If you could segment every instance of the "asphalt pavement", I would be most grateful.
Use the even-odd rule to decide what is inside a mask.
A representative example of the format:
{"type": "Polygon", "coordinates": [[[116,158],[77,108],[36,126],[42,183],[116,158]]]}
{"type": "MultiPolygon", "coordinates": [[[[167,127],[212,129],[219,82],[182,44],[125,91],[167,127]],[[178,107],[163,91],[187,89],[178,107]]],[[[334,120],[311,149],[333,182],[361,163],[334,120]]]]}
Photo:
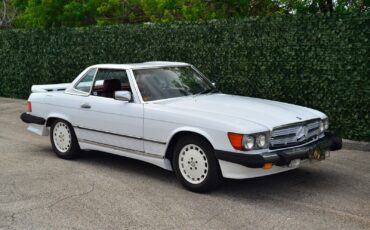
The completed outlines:
{"type": "Polygon", "coordinates": [[[198,194],[187,191],[177,182],[173,173],[149,164],[127,158],[99,152],[90,152],[76,160],[68,161],[57,158],[52,151],[48,137],[42,137],[26,132],[26,126],[19,118],[20,114],[26,110],[26,101],[0,98],[0,229],[239,229],[370,229],[370,152],[347,150],[332,152],[330,159],[314,164],[307,164],[296,170],[266,177],[243,180],[226,180],[218,190],[208,194],[198,194]]]}

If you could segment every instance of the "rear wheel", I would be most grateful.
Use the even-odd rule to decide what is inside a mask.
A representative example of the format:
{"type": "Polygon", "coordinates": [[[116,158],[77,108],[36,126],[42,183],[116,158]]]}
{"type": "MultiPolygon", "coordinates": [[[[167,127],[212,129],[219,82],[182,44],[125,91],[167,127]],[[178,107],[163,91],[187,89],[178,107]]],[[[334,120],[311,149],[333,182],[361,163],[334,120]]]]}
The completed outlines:
{"type": "Polygon", "coordinates": [[[173,165],[176,176],[185,188],[194,192],[207,192],[217,187],[221,180],[221,175],[218,162],[214,155],[214,151],[211,145],[201,137],[190,135],[189,136],[185,136],[179,139],[174,149],[173,165]]]}
{"type": "Polygon", "coordinates": [[[80,149],[76,136],[72,127],[69,123],[63,120],[54,120],[51,125],[50,136],[51,141],[53,150],[56,154],[59,157],[65,159],[70,159],[74,158],[78,156],[80,152],[80,149]]]}

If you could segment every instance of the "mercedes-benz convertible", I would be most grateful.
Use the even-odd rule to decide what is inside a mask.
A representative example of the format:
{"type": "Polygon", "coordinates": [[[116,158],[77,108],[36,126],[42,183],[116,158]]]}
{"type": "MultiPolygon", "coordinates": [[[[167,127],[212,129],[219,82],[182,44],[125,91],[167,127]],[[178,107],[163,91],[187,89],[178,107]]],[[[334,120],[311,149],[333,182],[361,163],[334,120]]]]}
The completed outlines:
{"type": "Polygon", "coordinates": [[[95,150],[116,154],[150,163],[174,172],[179,181],[189,190],[197,192],[209,191],[219,185],[223,178],[243,179],[264,176],[294,169],[305,163],[323,160],[329,156],[329,151],[341,149],[341,139],[327,132],[329,121],[325,114],[316,110],[291,104],[256,98],[223,94],[198,70],[190,64],[175,62],[148,62],[135,64],[101,64],[88,67],[71,83],[50,85],[34,85],[28,100],[27,111],[21,115],[21,119],[28,124],[28,130],[42,136],[50,136],[52,148],[58,157],[65,159],[76,158],[82,151],[95,150]]]}

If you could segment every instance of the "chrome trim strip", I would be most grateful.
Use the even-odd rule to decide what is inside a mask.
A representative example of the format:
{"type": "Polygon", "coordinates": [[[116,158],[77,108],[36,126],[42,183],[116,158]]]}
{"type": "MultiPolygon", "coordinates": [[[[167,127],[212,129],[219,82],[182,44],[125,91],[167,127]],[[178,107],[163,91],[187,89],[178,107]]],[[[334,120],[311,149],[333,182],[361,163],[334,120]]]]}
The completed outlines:
{"type": "Polygon", "coordinates": [[[288,127],[301,125],[311,123],[317,121],[321,121],[321,119],[319,118],[314,118],[316,119],[312,119],[304,121],[293,123],[286,124],[274,127],[272,130],[273,131],[278,130],[282,128],[288,127]]]}
{"type": "Polygon", "coordinates": [[[175,65],[167,64],[161,64],[150,66],[141,67],[137,67],[133,66],[132,68],[127,68],[132,70],[134,71],[135,70],[152,69],[157,69],[169,67],[168,68],[184,67],[191,66],[190,64],[186,63],[182,64],[173,64],[175,65]]]}
{"type": "Polygon", "coordinates": [[[74,128],[82,129],[85,130],[94,132],[98,132],[106,134],[118,136],[122,137],[135,139],[140,140],[151,142],[159,144],[166,145],[166,142],[159,141],[155,140],[147,139],[139,137],[132,136],[116,133],[109,132],[95,129],[87,128],[79,126],[74,126],[74,128]]]}
{"type": "Polygon", "coordinates": [[[164,159],[164,156],[156,155],[157,154],[152,154],[140,151],[127,148],[125,148],[117,146],[101,143],[93,141],[86,140],[82,139],[78,139],[79,142],[95,145],[103,147],[112,149],[121,151],[125,151],[133,154],[140,155],[144,156],[157,158],[164,159]]]}

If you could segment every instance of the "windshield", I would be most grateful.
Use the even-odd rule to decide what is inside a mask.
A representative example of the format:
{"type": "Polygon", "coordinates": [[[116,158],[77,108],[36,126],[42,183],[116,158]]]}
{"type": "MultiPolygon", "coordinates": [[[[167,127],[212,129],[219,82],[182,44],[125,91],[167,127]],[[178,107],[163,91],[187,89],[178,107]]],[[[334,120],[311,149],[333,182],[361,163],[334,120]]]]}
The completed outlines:
{"type": "Polygon", "coordinates": [[[210,82],[189,66],[183,67],[168,67],[149,69],[145,69],[133,70],[134,75],[141,94],[144,101],[150,101],[171,98],[192,95],[210,93],[218,91],[210,82]]]}

